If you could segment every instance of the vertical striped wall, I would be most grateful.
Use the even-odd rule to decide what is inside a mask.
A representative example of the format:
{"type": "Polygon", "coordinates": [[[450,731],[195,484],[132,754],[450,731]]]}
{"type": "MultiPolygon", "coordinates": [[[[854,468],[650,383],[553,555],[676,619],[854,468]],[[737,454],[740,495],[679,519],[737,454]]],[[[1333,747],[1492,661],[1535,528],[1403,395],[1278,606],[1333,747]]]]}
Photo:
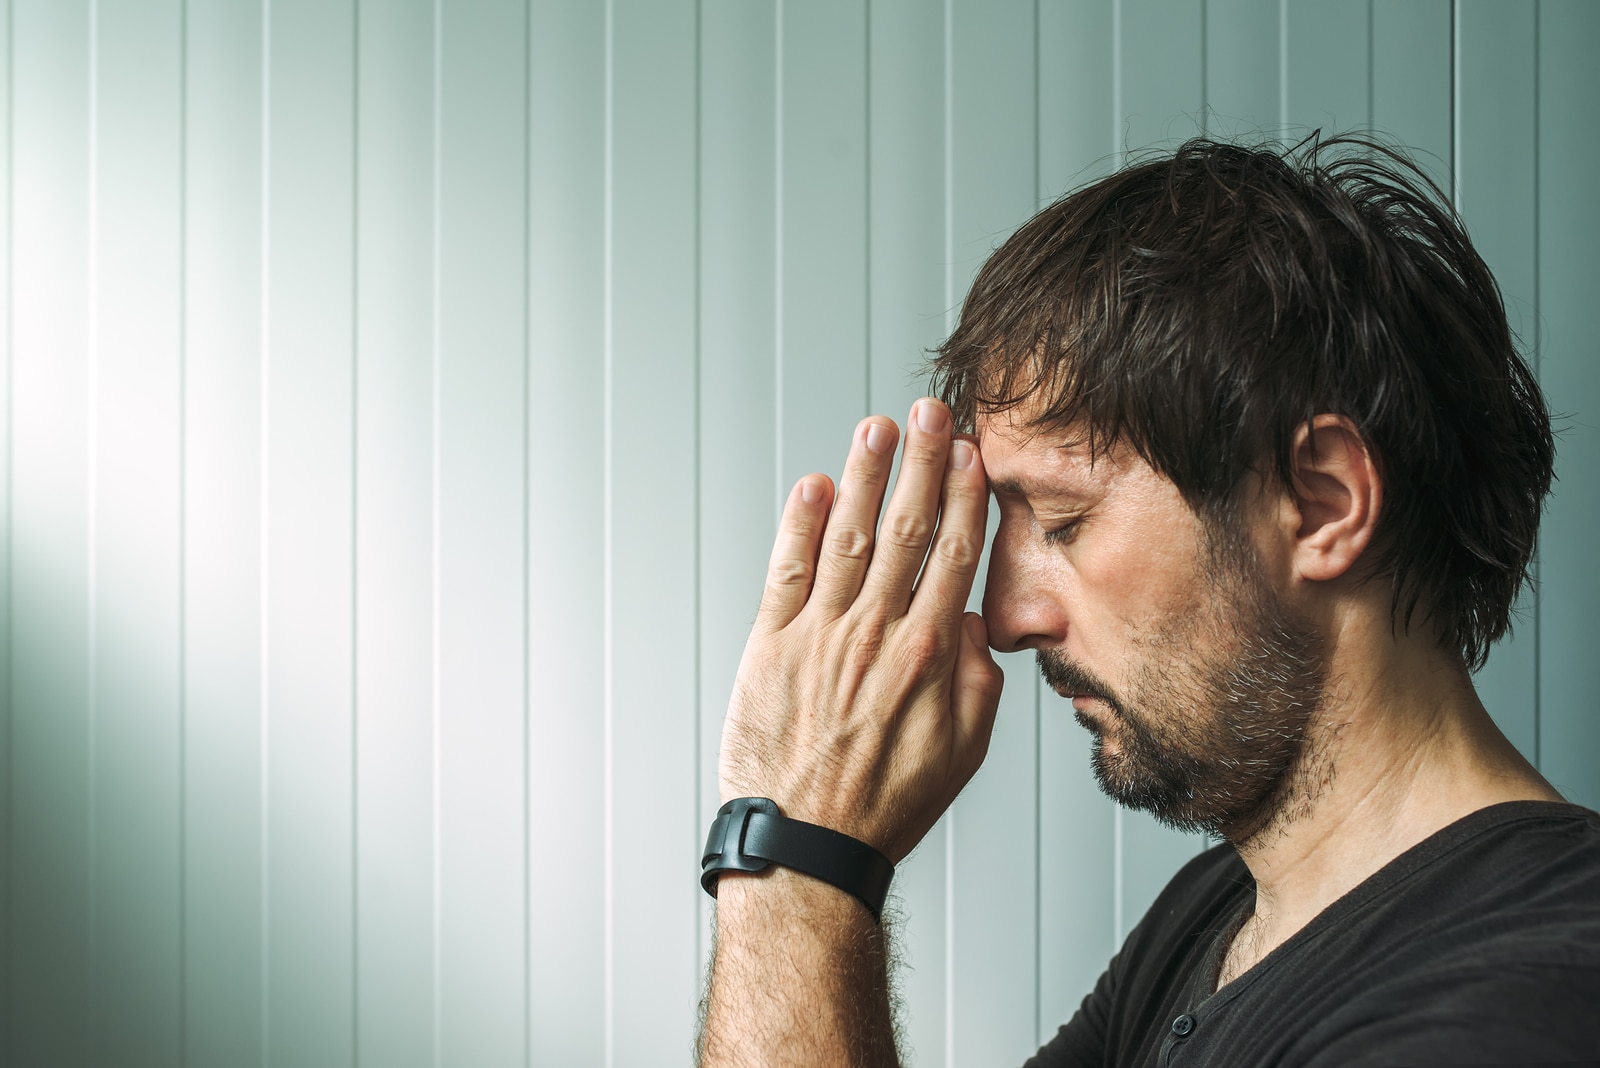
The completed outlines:
{"type": "MultiPolygon", "coordinates": [[[[710,917],[695,861],[715,800],[717,735],[783,492],[807,470],[837,471],[852,424],[870,411],[902,417],[978,263],[1036,207],[1143,148],[1203,131],[1250,136],[1375,125],[1419,149],[1490,260],[1564,428],[1534,594],[1478,684],[1509,736],[1574,800],[1600,805],[1600,659],[1591,607],[1600,602],[1600,421],[1593,115],[1600,93],[1600,7],[1581,0],[854,0],[384,0],[8,0],[0,29],[3,212],[0,641],[0,1059],[17,1067],[658,1065],[687,1062],[710,917]]],[[[1086,736],[1014,657],[988,765],[897,878],[907,1035],[918,1065],[1018,1063],[1067,1016],[1173,867],[1202,844],[1110,806],[1089,778],[1086,736]]]]}

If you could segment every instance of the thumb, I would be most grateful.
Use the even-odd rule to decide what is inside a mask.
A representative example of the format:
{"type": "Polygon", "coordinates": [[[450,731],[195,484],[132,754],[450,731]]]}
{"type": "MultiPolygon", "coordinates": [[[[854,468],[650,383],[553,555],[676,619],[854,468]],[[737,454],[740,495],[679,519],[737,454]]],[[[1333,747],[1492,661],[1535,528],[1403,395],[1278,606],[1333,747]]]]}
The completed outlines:
{"type": "Polygon", "coordinates": [[[965,613],[953,681],[953,713],[957,748],[974,771],[983,762],[992,732],[1004,677],[988,646],[986,626],[982,616],[976,613],[965,613]]]}

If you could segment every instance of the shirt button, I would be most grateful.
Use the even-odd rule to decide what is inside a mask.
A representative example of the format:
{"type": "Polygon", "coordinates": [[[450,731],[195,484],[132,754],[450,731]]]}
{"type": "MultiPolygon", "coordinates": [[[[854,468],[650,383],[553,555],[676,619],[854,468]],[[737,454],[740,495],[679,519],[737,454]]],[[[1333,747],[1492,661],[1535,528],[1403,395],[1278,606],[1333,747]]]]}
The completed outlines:
{"type": "Polygon", "coordinates": [[[1196,1020],[1189,1014],[1183,1014],[1174,1019],[1171,1025],[1171,1031],[1175,1036],[1182,1037],[1189,1035],[1194,1029],[1196,1020]]]}

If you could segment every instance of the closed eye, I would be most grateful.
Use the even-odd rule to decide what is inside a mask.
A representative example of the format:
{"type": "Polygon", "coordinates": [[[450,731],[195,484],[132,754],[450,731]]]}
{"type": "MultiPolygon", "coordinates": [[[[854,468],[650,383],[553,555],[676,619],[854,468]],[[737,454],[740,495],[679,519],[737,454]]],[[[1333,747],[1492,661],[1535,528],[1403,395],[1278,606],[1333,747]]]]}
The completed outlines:
{"type": "Polygon", "coordinates": [[[1043,540],[1048,544],[1057,545],[1070,543],[1076,535],[1086,516],[1078,516],[1043,532],[1043,540]]]}

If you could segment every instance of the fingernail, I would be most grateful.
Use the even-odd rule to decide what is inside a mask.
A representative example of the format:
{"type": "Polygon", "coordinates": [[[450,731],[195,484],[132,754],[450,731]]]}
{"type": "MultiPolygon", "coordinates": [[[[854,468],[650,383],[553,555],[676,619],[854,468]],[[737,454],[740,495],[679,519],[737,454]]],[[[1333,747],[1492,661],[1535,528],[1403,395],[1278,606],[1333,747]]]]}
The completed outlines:
{"type": "Polygon", "coordinates": [[[866,444],[872,452],[881,454],[892,448],[894,437],[893,433],[884,424],[870,423],[866,432],[866,444]]]}
{"type": "Polygon", "coordinates": [[[815,504],[821,499],[823,494],[821,484],[815,479],[806,479],[801,484],[801,495],[804,502],[808,504],[815,504]]]}
{"type": "Polygon", "coordinates": [[[964,440],[957,440],[953,443],[952,464],[954,468],[960,470],[969,468],[973,463],[975,455],[975,450],[971,443],[964,440]]]}
{"type": "Polygon", "coordinates": [[[937,433],[945,429],[947,423],[944,409],[942,405],[930,399],[925,399],[918,402],[916,419],[919,426],[925,433],[937,433]]]}

